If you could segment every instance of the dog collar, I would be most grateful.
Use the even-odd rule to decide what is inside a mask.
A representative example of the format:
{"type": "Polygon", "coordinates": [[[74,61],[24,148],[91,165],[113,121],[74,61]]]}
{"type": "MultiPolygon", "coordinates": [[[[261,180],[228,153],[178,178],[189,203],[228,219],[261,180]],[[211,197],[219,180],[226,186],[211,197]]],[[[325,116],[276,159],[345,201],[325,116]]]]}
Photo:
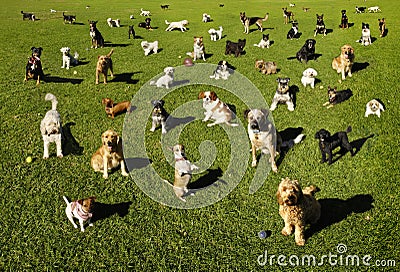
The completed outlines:
{"type": "Polygon", "coordinates": [[[77,213],[78,216],[84,220],[86,220],[92,217],[92,213],[87,213],[82,210],[82,205],[77,202],[74,202],[73,208],[74,206],[76,207],[77,213]]]}
{"type": "Polygon", "coordinates": [[[179,158],[175,159],[176,163],[178,161],[184,161],[187,159],[184,157],[179,158]]]}

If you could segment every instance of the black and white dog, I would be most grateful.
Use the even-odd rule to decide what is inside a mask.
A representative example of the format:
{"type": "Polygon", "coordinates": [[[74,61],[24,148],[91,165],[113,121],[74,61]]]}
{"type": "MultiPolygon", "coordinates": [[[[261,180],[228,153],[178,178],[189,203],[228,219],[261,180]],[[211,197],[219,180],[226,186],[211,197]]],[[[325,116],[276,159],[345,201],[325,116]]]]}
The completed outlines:
{"type": "Polygon", "coordinates": [[[26,69],[24,81],[26,81],[29,79],[36,79],[36,84],[39,85],[41,79],[43,79],[44,75],[42,67],[41,58],[40,60],[42,50],[44,50],[40,47],[32,47],[31,49],[32,53],[26,65],[26,69]]]}
{"type": "Polygon", "coordinates": [[[297,38],[299,37],[298,24],[298,23],[294,21],[293,20],[292,25],[291,29],[288,31],[287,35],[287,39],[291,39],[292,40],[293,38],[297,38]]]}
{"type": "Polygon", "coordinates": [[[64,24],[65,23],[67,22],[71,24],[75,21],[76,21],[76,16],[74,15],[65,15],[64,11],[62,15],[63,15],[64,24]]]}
{"type": "Polygon", "coordinates": [[[360,42],[362,45],[367,46],[371,44],[371,34],[369,26],[369,24],[363,22],[362,25],[362,35],[360,39],[355,42],[360,42]]]}
{"type": "Polygon", "coordinates": [[[28,20],[35,21],[36,19],[35,15],[32,13],[28,13],[21,11],[22,16],[23,20],[28,19],[28,20]]]}
{"type": "Polygon", "coordinates": [[[167,132],[166,122],[169,116],[167,112],[163,107],[165,103],[164,100],[152,100],[151,102],[153,106],[152,117],[152,126],[150,130],[152,132],[154,132],[157,127],[161,125],[162,130],[162,134],[166,134],[167,132]]]}
{"type": "Polygon", "coordinates": [[[309,59],[315,59],[315,48],[316,40],[312,39],[307,39],[305,43],[301,48],[296,54],[296,58],[301,62],[304,61],[307,63],[309,59]]]}
{"type": "Polygon", "coordinates": [[[92,48],[104,47],[104,39],[100,32],[97,28],[96,23],[97,25],[97,21],[90,21],[89,19],[90,31],[90,35],[92,43],[91,49],[92,48]]]}
{"type": "Polygon", "coordinates": [[[317,19],[315,32],[314,33],[314,37],[318,34],[323,34],[323,36],[326,36],[326,28],[324,22],[323,14],[320,15],[316,14],[317,19]]]}
{"type": "Polygon", "coordinates": [[[218,64],[216,69],[210,77],[211,78],[217,79],[217,80],[221,78],[222,79],[227,80],[230,75],[230,73],[228,69],[228,65],[226,61],[222,60],[218,62],[218,64]]]}
{"type": "Polygon", "coordinates": [[[282,103],[287,104],[287,106],[289,111],[294,111],[294,108],[293,95],[290,91],[289,85],[288,84],[290,80],[290,78],[277,78],[278,86],[278,87],[274,96],[273,99],[272,103],[270,107],[270,111],[272,111],[276,109],[278,103],[282,103]]]}

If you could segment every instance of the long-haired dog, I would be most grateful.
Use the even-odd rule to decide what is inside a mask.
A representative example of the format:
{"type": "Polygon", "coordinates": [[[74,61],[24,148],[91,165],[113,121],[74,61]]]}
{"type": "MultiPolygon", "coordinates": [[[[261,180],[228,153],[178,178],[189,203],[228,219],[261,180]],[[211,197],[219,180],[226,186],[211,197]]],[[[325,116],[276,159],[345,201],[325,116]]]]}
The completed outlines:
{"type": "Polygon", "coordinates": [[[194,36],[193,49],[195,51],[191,52],[188,52],[187,55],[192,57],[193,59],[193,61],[196,61],[198,59],[203,59],[203,61],[206,61],[205,56],[205,49],[202,36],[200,37],[194,36]]]}
{"type": "Polygon", "coordinates": [[[351,90],[347,89],[348,90],[338,91],[337,92],[337,87],[331,88],[329,85],[328,87],[328,100],[327,102],[323,104],[323,106],[327,106],[327,108],[330,108],[337,104],[341,103],[347,100],[353,95],[351,90]]]}
{"type": "Polygon", "coordinates": [[[154,53],[152,54],[157,54],[158,50],[158,41],[150,42],[146,41],[142,41],[141,44],[141,46],[144,51],[145,56],[149,55],[152,51],[154,53]]]}
{"type": "Polygon", "coordinates": [[[159,78],[158,80],[154,81],[150,81],[150,85],[154,85],[160,88],[161,88],[164,86],[168,89],[172,84],[174,79],[174,75],[175,69],[172,67],[168,67],[164,68],[164,75],[159,78]]]}
{"type": "Polygon", "coordinates": [[[67,23],[71,24],[76,21],[76,16],[74,15],[65,15],[64,11],[62,14],[63,15],[63,19],[64,23],[69,22],[67,23]]]}
{"type": "Polygon", "coordinates": [[[305,61],[306,63],[311,59],[315,59],[315,48],[316,40],[312,39],[307,39],[304,44],[301,48],[296,54],[296,57],[300,62],[305,61]]]}
{"type": "Polygon", "coordinates": [[[91,39],[92,44],[91,48],[105,47],[104,46],[104,39],[102,35],[98,29],[97,28],[97,21],[90,21],[89,19],[90,32],[89,32],[91,39]]]}
{"type": "Polygon", "coordinates": [[[314,195],[320,189],[312,185],[303,189],[301,187],[297,180],[292,180],[287,177],[282,179],[278,187],[276,195],[279,206],[279,213],[284,221],[285,225],[281,232],[285,236],[291,235],[294,230],[295,242],[298,246],[304,246],[306,241],[305,236],[305,229],[307,224],[314,224],[319,220],[321,213],[321,206],[314,196],[314,195]]]}
{"type": "Polygon", "coordinates": [[[362,45],[367,46],[371,44],[371,34],[369,26],[369,24],[362,22],[362,35],[360,39],[355,42],[360,42],[362,45]]]}
{"type": "Polygon", "coordinates": [[[386,25],[385,18],[381,18],[383,19],[378,19],[378,24],[379,28],[380,36],[381,37],[385,36],[386,32],[385,34],[386,30],[386,25]]]}
{"type": "Polygon", "coordinates": [[[104,84],[107,84],[108,69],[110,72],[111,77],[114,77],[113,72],[113,65],[111,57],[113,50],[112,48],[111,51],[106,55],[99,55],[98,58],[96,69],[96,84],[99,84],[99,80],[100,74],[103,74],[104,82],[104,84]]]}
{"type": "Polygon", "coordinates": [[[293,95],[290,91],[289,85],[290,79],[291,78],[277,78],[278,86],[270,107],[270,111],[271,111],[275,110],[278,104],[286,104],[288,108],[289,111],[294,111],[294,108],[293,95]]]}
{"type": "Polygon", "coordinates": [[[293,21],[292,23],[292,27],[290,29],[287,34],[287,39],[293,40],[291,39],[297,38],[299,37],[298,24],[297,22],[293,21]]]}
{"type": "Polygon", "coordinates": [[[281,9],[284,11],[283,12],[284,22],[284,24],[288,24],[289,21],[294,20],[294,13],[292,11],[288,11],[286,7],[281,9]]]}
{"type": "Polygon", "coordinates": [[[62,52],[62,64],[61,68],[65,68],[68,70],[70,67],[70,65],[76,65],[78,64],[79,54],[76,52],[75,52],[73,57],[70,53],[70,48],[68,47],[63,47],[59,50],[62,52]]]}
{"type": "Polygon", "coordinates": [[[324,21],[324,15],[322,14],[320,15],[316,14],[317,20],[316,24],[316,28],[314,32],[314,37],[318,34],[323,34],[323,36],[326,36],[326,27],[324,21]]]}
{"type": "Polygon", "coordinates": [[[232,119],[234,119],[234,114],[226,104],[219,99],[214,91],[209,91],[203,92],[203,91],[199,93],[198,99],[202,99],[203,103],[202,102],[203,107],[206,111],[204,113],[205,117],[202,122],[206,122],[210,120],[210,119],[215,121],[206,125],[209,127],[216,125],[224,123],[229,126],[239,126],[235,123],[231,123],[232,119]]]}
{"type": "Polygon", "coordinates": [[[255,62],[255,68],[257,69],[262,73],[266,75],[272,74],[276,74],[277,72],[277,66],[276,62],[271,61],[257,60],[255,62]]]}
{"type": "Polygon", "coordinates": [[[254,44],[254,46],[261,48],[269,48],[270,46],[269,34],[263,34],[262,38],[258,44],[254,44]]]}
{"type": "Polygon", "coordinates": [[[180,32],[184,32],[188,29],[185,27],[189,24],[188,20],[185,20],[173,22],[168,22],[166,19],[165,22],[168,26],[165,30],[166,31],[171,31],[175,29],[179,29],[182,31],[180,32]]]}
{"type": "Polygon", "coordinates": [[[351,70],[354,63],[355,56],[353,47],[348,44],[346,44],[341,47],[341,52],[339,56],[334,58],[332,61],[332,68],[342,75],[342,80],[344,80],[347,72],[347,76],[351,77],[352,76],[352,72],[351,70]]]}
{"type": "Polygon", "coordinates": [[[315,135],[315,138],[319,140],[319,146],[322,156],[321,163],[328,161],[329,166],[333,161],[333,153],[332,153],[335,148],[340,147],[345,150],[350,152],[353,157],[355,153],[348,139],[347,133],[351,132],[352,130],[351,126],[349,126],[346,131],[338,132],[332,135],[330,132],[324,129],[319,130],[315,135]],[[326,155],[329,155],[327,160],[326,155]]]}
{"type": "Polygon", "coordinates": [[[146,18],[144,22],[140,22],[138,25],[138,27],[147,29],[148,30],[152,30],[151,24],[151,20],[150,18],[146,18]]]}
{"type": "Polygon", "coordinates": [[[107,24],[111,27],[120,27],[120,19],[117,19],[113,20],[112,18],[108,18],[107,20],[107,24]]]}
{"type": "Polygon", "coordinates": [[[93,215],[92,212],[96,197],[92,196],[88,198],[78,200],[71,202],[64,196],[63,197],[63,198],[67,205],[65,209],[65,212],[69,221],[73,224],[74,228],[78,228],[78,227],[74,221],[74,218],[78,219],[81,231],[82,232],[84,232],[84,224],[87,220],[89,226],[93,226],[93,223],[91,223],[91,219],[93,215]]]}
{"type": "Polygon", "coordinates": [[[263,18],[261,17],[247,17],[245,13],[246,12],[240,12],[240,20],[244,27],[244,32],[245,34],[249,34],[249,27],[254,24],[256,24],[258,28],[262,33],[263,30],[263,22],[267,21],[269,16],[269,15],[267,12],[263,18]]]}
{"type": "Polygon", "coordinates": [[[167,132],[167,127],[166,123],[169,116],[169,115],[165,109],[164,106],[165,103],[164,100],[152,100],[151,103],[153,105],[152,118],[152,126],[150,130],[152,132],[154,132],[157,127],[161,125],[162,133],[162,134],[166,134],[167,132]]]}
{"type": "Polygon", "coordinates": [[[125,168],[125,164],[123,154],[122,144],[122,140],[117,133],[113,130],[106,130],[101,136],[102,145],[93,155],[91,159],[91,165],[93,169],[97,172],[103,172],[103,178],[108,179],[108,170],[112,170],[120,166],[122,175],[127,176],[129,175],[125,168]]]}
{"type": "Polygon", "coordinates": [[[236,58],[243,54],[245,45],[246,45],[246,39],[239,39],[238,42],[234,42],[230,41],[231,40],[226,41],[225,54],[226,55],[234,54],[236,58]]]}
{"type": "Polygon", "coordinates": [[[223,29],[221,25],[218,30],[217,30],[213,28],[209,29],[208,32],[210,35],[211,40],[214,41],[220,40],[222,37],[222,33],[223,29]]]}
{"type": "Polygon", "coordinates": [[[41,58],[41,52],[44,50],[40,47],[31,47],[32,54],[31,55],[26,65],[24,82],[25,81],[29,79],[36,79],[36,85],[40,85],[40,80],[43,79],[44,75],[42,67],[41,58]]]}
{"type": "Polygon", "coordinates": [[[36,16],[32,13],[28,13],[21,11],[22,17],[23,20],[27,19],[33,21],[37,20],[36,19],[36,16]]]}
{"type": "Polygon", "coordinates": [[[343,28],[347,28],[349,27],[348,22],[348,16],[347,18],[346,10],[341,10],[341,21],[340,28],[345,29],[343,28]]]}
{"type": "Polygon", "coordinates": [[[218,64],[216,69],[210,77],[211,78],[213,78],[217,80],[221,78],[222,79],[227,80],[230,75],[230,73],[228,69],[228,64],[226,61],[222,60],[218,62],[218,64]]]}
{"type": "Polygon", "coordinates": [[[50,143],[54,142],[56,143],[57,157],[61,158],[63,157],[62,150],[62,126],[61,117],[57,109],[57,104],[58,102],[55,96],[51,93],[47,93],[45,97],[45,101],[51,101],[52,105],[52,109],[48,111],[45,116],[42,120],[40,126],[40,131],[42,135],[44,146],[43,159],[49,158],[49,147],[50,143]]]}
{"type": "Polygon", "coordinates": [[[131,103],[128,101],[123,101],[118,103],[114,103],[114,101],[110,98],[103,98],[102,101],[102,103],[105,107],[105,111],[108,117],[110,117],[114,120],[115,116],[126,112],[130,112],[131,107],[131,103]]]}
{"type": "Polygon", "coordinates": [[[303,71],[303,75],[301,79],[301,81],[304,87],[305,87],[308,85],[310,85],[312,89],[314,89],[315,83],[315,78],[318,74],[316,70],[312,68],[307,68],[307,69],[303,71]]]}
{"type": "Polygon", "coordinates": [[[366,106],[365,117],[367,117],[371,114],[375,114],[376,115],[380,118],[381,111],[384,111],[384,107],[378,100],[374,99],[373,99],[367,103],[366,106]]]}

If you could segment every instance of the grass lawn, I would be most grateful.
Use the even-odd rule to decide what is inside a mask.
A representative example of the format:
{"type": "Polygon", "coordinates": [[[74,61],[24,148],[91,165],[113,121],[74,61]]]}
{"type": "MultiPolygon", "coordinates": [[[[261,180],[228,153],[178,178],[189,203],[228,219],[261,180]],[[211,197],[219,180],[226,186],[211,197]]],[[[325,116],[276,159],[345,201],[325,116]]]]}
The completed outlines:
{"type": "Polygon", "coordinates": [[[220,8],[221,1],[166,1],[170,9],[162,10],[158,1],[16,1],[4,0],[0,12],[0,25],[2,50],[0,70],[1,174],[0,270],[17,271],[189,271],[253,271],[257,270],[322,271],[395,271],[400,264],[399,235],[399,124],[398,83],[399,73],[398,36],[400,20],[397,14],[398,3],[387,0],[379,1],[382,12],[355,14],[355,6],[375,6],[378,1],[346,0],[296,1],[296,6],[288,8],[293,11],[302,34],[299,39],[287,40],[286,35],[291,26],[283,23],[282,8],[290,3],[282,0],[261,1],[227,1],[220,8]],[[297,89],[295,110],[290,112],[281,104],[271,115],[278,130],[301,128],[306,137],[303,141],[278,158],[278,173],[270,172],[265,158],[261,157],[258,167],[252,168],[243,110],[270,104],[276,89],[278,77],[289,77],[291,87],[297,89]],[[280,180],[286,176],[299,180],[303,187],[313,184],[322,189],[317,195],[323,210],[321,221],[307,229],[307,244],[303,247],[296,247],[293,236],[285,237],[280,233],[283,225],[275,195],[280,180]],[[101,144],[100,136],[106,129],[113,129],[123,136],[131,177],[124,177],[116,170],[105,180],[90,167],[90,158],[101,144]],[[189,159],[201,168],[192,177],[192,188],[200,189],[211,182],[215,185],[188,197],[186,204],[177,200],[169,186],[161,183],[161,179],[174,180],[173,155],[166,148],[178,142],[184,144],[189,159]],[[51,106],[44,98],[48,92],[56,95],[66,137],[63,159],[56,158],[54,143],[51,147],[49,159],[43,160],[43,143],[39,128],[42,119],[51,106]],[[333,132],[345,130],[350,124],[353,129],[348,138],[357,149],[356,156],[338,155],[332,165],[322,164],[315,134],[321,127],[333,132]],[[222,100],[235,109],[240,127],[215,126],[209,129],[202,121],[204,111],[197,97],[201,90],[215,90],[222,100]],[[102,212],[97,221],[83,233],[73,227],[65,216],[63,195],[74,200],[94,195],[102,212]],[[150,99],[165,99],[165,109],[178,119],[185,120],[161,138],[161,129],[151,132],[150,99]],[[341,46],[347,43],[355,48],[355,65],[352,77],[339,82],[340,77],[331,67],[332,58],[339,55],[341,46]],[[45,79],[38,87],[32,79],[23,83],[26,64],[32,46],[41,47],[45,79]],[[249,16],[270,16],[263,26],[273,42],[269,50],[255,47],[262,35],[253,24],[245,35],[239,17],[241,10],[249,16]],[[107,54],[113,48],[114,77],[106,84],[95,85],[95,68],[98,55],[107,54]],[[132,100],[135,110],[125,117],[107,118],[100,100],[108,96],[117,101],[132,100]],[[203,36],[207,55],[206,64],[201,60],[191,68],[182,66],[186,53],[193,50],[193,36],[203,36]],[[354,94],[348,101],[328,109],[322,105],[327,101],[328,85],[351,90],[354,94]],[[176,67],[175,79],[179,84],[168,90],[149,86],[149,80],[159,77],[166,66],[176,67]],[[305,64],[292,58],[308,38],[315,38],[318,58],[305,64]],[[224,58],[234,67],[234,74],[225,82],[209,79],[215,65],[224,58]],[[99,29],[106,41],[106,48],[91,49],[88,20],[97,20],[99,29]],[[68,70],[61,68],[61,47],[65,46],[80,54],[80,64],[68,70]],[[247,39],[245,54],[237,58],[224,55],[226,40],[234,41],[247,39]],[[265,76],[254,68],[255,59],[274,61],[278,64],[278,74],[265,76]],[[385,109],[380,118],[374,115],[364,117],[366,103],[375,97],[384,103],[385,109]],[[308,66],[318,70],[316,89],[302,87],[300,78],[308,66]],[[365,47],[355,41],[361,37],[361,22],[370,23],[373,44],[365,47]],[[165,20],[178,21],[189,20],[188,31],[165,32],[165,20]],[[160,53],[145,56],[140,45],[141,40],[159,41],[160,53]],[[324,14],[328,35],[313,37],[317,13],[324,14]],[[151,11],[153,32],[136,26],[144,20],[139,8],[151,11]],[[223,39],[211,42],[207,30],[223,26],[223,39]],[[346,9],[351,27],[342,31],[339,26],[342,9],[346,9]],[[388,34],[379,38],[378,18],[386,18],[388,34]],[[62,11],[77,16],[74,24],[63,24],[62,11]],[[37,21],[22,20],[21,10],[36,13],[37,21]],[[105,21],[108,17],[121,20],[121,28],[110,28],[105,21]],[[128,25],[135,25],[137,39],[128,39],[128,25]],[[206,23],[202,22],[202,13],[209,13],[213,21],[206,23]],[[265,231],[266,239],[259,238],[260,231],[265,231]]]}

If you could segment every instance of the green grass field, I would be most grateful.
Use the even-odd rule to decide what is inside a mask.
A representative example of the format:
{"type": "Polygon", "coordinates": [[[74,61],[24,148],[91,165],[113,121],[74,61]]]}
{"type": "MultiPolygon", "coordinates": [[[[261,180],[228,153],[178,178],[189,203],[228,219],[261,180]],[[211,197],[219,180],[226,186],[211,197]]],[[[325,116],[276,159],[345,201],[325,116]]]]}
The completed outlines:
{"type": "MultiPolygon", "coordinates": [[[[292,271],[395,271],[399,264],[399,151],[399,125],[398,83],[399,73],[398,36],[400,20],[397,14],[398,3],[387,0],[379,1],[380,13],[354,14],[355,6],[375,6],[378,0],[296,1],[292,8],[302,36],[297,40],[286,40],[286,34],[291,26],[283,23],[282,9],[290,3],[282,0],[263,1],[224,1],[225,7],[219,7],[220,1],[166,1],[170,6],[168,10],[161,10],[159,1],[5,1],[0,11],[0,30],[2,34],[0,65],[1,177],[0,270],[11,271],[248,271],[262,270],[275,271],[286,269],[292,271]],[[208,128],[200,119],[181,127],[180,135],[161,138],[161,130],[150,133],[151,118],[142,111],[134,111],[127,117],[107,118],[101,103],[101,98],[110,97],[117,101],[133,99],[150,80],[161,73],[165,66],[175,66],[180,72],[185,53],[193,50],[193,36],[204,36],[208,64],[215,64],[225,58],[235,69],[235,73],[248,79],[259,91],[252,96],[233,83],[233,90],[208,84],[189,84],[166,91],[161,89],[146,93],[146,97],[164,98],[166,110],[181,118],[179,108],[185,108],[193,116],[202,115],[203,110],[197,96],[201,90],[215,90],[223,101],[236,107],[238,121],[245,124],[243,112],[260,94],[269,105],[276,90],[276,77],[291,77],[290,85],[298,87],[295,110],[291,112],[282,104],[272,113],[277,130],[301,127],[306,138],[278,160],[279,170],[277,174],[251,168],[250,143],[244,134],[243,144],[234,146],[225,126],[208,128]],[[245,169],[241,176],[231,177],[235,184],[224,198],[212,205],[191,209],[173,208],[158,202],[141,190],[142,186],[150,187],[157,194],[157,183],[146,180],[148,168],[164,179],[173,180],[172,154],[164,149],[174,139],[185,145],[189,160],[200,163],[204,170],[193,175],[192,182],[206,184],[211,179],[223,176],[230,168],[245,169]],[[287,238],[280,234],[283,225],[275,195],[280,180],[287,176],[299,180],[303,186],[313,184],[322,189],[317,195],[323,208],[322,220],[307,231],[308,239],[304,247],[296,247],[293,235],[287,238]],[[145,142],[136,141],[144,150],[137,158],[149,158],[152,164],[132,171],[130,179],[115,171],[105,180],[91,169],[90,158],[100,145],[102,131],[114,129],[132,142],[137,139],[129,136],[138,134],[145,142]],[[53,143],[49,159],[43,160],[43,144],[39,129],[42,118],[51,105],[44,98],[49,91],[58,98],[58,107],[68,139],[64,147],[64,158],[57,159],[53,143]],[[321,127],[333,132],[344,130],[350,125],[353,129],[348,138],[359,149],[354,157],[346,154],[330,165],[320,163],[320,152],[314,135],[321,127]],[[83,233],[73,227],[65,216],[63,194],[72,200],[95,195],[103,210],[102,217],[83,233]],[[330,31],[326,37],[316,36],[316,51],[321,57],[306,64],[286,58],[294,56],[306,39],[312,38],[317,14],[324,13],[326,26],[330,31]],[[331,68],[332,58],[338,56],[340,48],[346,42],[355,48],[355,70],[352,77],[339,83],[340,76],[331,68]],[[241,10],[249,16],[271,15],[264,26],[273,43],[270,49],[261,49],[253,46],[262,36],[254,25],[246,36],[239,20],[241,10]],[[42,59],[45,79],[38,87],[33,80],[23,82],[26,63],[32,46],[43,47],[42,59]],[[106,84],[95,85],[95,68],[98,55],[108,53],[112,47],[115,77],[106,84]],[[330,109],[321,105],[327,101],[327,85],[337,86],[339,90],[352,89],[353,95],[349,100],[330,109]],[[238,58],[224,55],[226,41],[247,38],[246,54],[238,58]],[[106,41],[106,48],[91,49],[88,20],[98,20],[98,27],[106,41]],[[80,65],[67,70],[61,68],[61,51],[63,45],[80,54],[80,65]],[[279,71],[276,75],[264,76],[254,68],[254,60],[261,59],[277,62],[279,71]],[[364,117],[365,103],[374,98],[381,99],[386,109],[379,118],[375,116],[364,117]],[[300,81],[303,70],[313,66],[318,72],[316,89],[304,88],[300,81]],[[373,39],[372,46],[364,47],[355,41],[361,37],[361,22],[369,22],[373,39]],[[164,32],[166,21],[189,20],[188,32],[164,32]],[[138,28],[140,8],[151,10],[153,31],[138,28]],[[161,52],[145,57],[140,44],[142,40],[159,41],[161,52]],[[207,30],[222,25],[224,38],[216,42],[210,41],[207,30]],[[352,28],[339,30],[341,9],[346,9],[352,28]],[[380,39],[377,18],[386,18],[388,32],[386,37],[380,39]],[[253,195],[248,192],[255,175],[261,175],[263,184],[253,195]],[[77,21],[73,25],[63,23],[62,11],[76,15],[77,21]],[[122,28],[110,28],[105,21],[109,17],[121,19],[122,28]],[[21,10],[36,13],[37,21],[22,21],[21,10]],[[302,256],[316,256],[315,265],[302,264],[302,256]],[[128,39],[128,27],[134,25],[138,39],[128,39]],[[203,154],[210,153],[204,144],[211,142],[215,151],[211,159],[203,154]],[[243,160],[230,156],[236,148],[242,149],[243,160]],[[201,22],[203,12],[210,14],[214,21],[207,23],[201,22]],[[261,240],[258,235],[263,229],[268,236],[261,240]],[[28,155],[34,159],[30,164],[25,161],[28,155]],[[360,266],[356,266],[355,256],[359,257],[360,266]],[[309,12],[303,12],[302,7],[310,8],[309,12]],[[145,132],[135,131],[136,126],[145,132]]],[[[176,80],[185,80],[185,73],[176,73],[176,80]]],[[[174,197],[172,190],[159,193],[174,197]]],[[[196,199],[197,195],[187,198],[187,204],[196,199]]]]}

